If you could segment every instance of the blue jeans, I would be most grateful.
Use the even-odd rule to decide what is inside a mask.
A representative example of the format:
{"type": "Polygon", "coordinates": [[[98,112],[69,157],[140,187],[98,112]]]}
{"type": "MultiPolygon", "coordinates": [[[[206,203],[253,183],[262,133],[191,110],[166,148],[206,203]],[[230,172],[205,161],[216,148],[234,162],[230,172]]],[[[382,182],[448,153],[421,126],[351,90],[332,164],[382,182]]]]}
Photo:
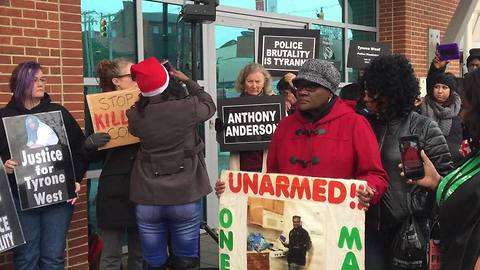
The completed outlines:
{"type": "Polygon", "coordinates": [[[26,243],[14,249],[14,269],[19,270],[64,270],[64,254],[66,239],[70,222],[73,214],[73,205],[65,202],[53,205],[22,211],[20,207],[18,199],[15,200],[18,215],[26,243]]]}
{"type": "Polygon", "coordinates": [[[176,257],[184,257],[197,258],[199,255],[198,247],[199,243],[199,237],[200,215],[201,203],[200,200],[195,202],[179,205],[146,205],[138,204],[135,209],[144,258],[150,267],[159,267],[165,264],[168,256],[167,251],[167,245],[169,236],[171,240],[172,255],[176,257]]]}

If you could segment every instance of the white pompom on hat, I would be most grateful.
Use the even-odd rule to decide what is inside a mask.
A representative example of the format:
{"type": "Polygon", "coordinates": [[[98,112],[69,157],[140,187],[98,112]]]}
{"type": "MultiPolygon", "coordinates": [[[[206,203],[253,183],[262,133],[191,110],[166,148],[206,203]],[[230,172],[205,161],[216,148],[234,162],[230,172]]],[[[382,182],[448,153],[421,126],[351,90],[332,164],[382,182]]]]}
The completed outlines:
{"type": "Polygon", "coordinates": [[[154,57],[151,57],[131,66],[131,69],[130,73],[137,83],[137,84],[141,91],[141,94],[146,97],[151,97],[160,94],[168,87],[169,81],[169,76],[168,72],[162,64],[154,57]]]}

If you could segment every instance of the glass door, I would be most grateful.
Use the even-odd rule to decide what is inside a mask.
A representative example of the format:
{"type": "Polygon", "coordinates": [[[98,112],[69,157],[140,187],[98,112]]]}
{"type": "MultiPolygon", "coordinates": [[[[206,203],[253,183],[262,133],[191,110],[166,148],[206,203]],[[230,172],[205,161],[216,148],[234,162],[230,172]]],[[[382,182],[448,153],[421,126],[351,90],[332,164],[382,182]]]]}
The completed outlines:
{"type": "MultiPolygon", "coordinates": [[[[299,28],[305,28],[306,24],[298,23],[286,23],[281,21],[277,22],[258,17],[248,16],[236,16],[234,15],[224,16],[217,14],[217,18],[215,23],[203,26],[204,39],[203,43],[204,53],[204,78],[205,88],[212,96],[218,105],[219,100],[240,96],[234,87],[239,71],[246,65],[256,61],[256,57],[258,42],[257,32],[260,27],[299,28]]],[[[213,186],[220,175],[221,171],[229,169],[229,164],[230,152],[221,152],[216,139],[216,133],[214,128],[215,116],[206,123],[205,129],[206,151],[206,158],[208,171],[213,186]]],[[[218,227],[217,223],[218,201],[214,193],[207,197],[207,222],[214,227],[218,227]]]]}

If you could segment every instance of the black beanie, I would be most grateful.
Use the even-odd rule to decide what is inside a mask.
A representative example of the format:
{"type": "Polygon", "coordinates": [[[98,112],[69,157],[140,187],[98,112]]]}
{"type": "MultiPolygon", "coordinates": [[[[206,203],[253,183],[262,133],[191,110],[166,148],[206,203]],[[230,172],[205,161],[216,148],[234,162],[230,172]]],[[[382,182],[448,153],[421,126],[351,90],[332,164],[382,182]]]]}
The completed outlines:
{"type": "Polygon", "coordinates": [[[455,93],[457,90],[457,85],[455,77],[454,77],[450,75],[445,74],[441,75],[436,78],[434,83],[432,89],[430,89],[430,93],[429,94],[433,96],[433,87],[437,84],[442,84],[447,85],[450,89],[451,96],[452,95],[454,91],[455,93]]]}

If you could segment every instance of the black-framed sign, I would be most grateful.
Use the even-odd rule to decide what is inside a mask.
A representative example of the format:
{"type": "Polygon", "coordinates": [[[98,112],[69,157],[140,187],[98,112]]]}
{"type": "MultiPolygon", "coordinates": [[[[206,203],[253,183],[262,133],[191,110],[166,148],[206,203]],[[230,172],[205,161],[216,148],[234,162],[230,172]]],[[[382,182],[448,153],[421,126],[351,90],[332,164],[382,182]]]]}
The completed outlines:
{"type": "Polygon", "coordinates": [[[263,150],[267,148],[273,134],[280,120],[286,115],[285,109],[284,96],[257,96],[255,97],[242,97],[219,100],[218,105],[218,111],[219,117],[223,122],[223,129],[219,137],[220,147],[221,151],[244,151],[263,150]]]}
{"type": "Polygon", "coordinates": [[[75,190],[75,176],[70,148],[67,135],[64,124],[62,115],[60,111],[55,111],[51,112],[23,115],[3,118],[3,122],[12,159],[18,163],[14,171],[17,183],[18,191],[20,199],[20,205],[22,210],[40,207],[59,203],[76,197],[75,190]]]}
{"type": "Polygon", "coordinates": [[[318,58],[319,48],[320,30],[276,28],[260,28],[259,30],[258,62],[262,64],[271,74],[273,76],[282,76],[287,72],[297,72],[306,60],[318,58]]]}
{"type": "Polygon", "coordinates": [[[0,253],[25,243],[24,236],[20,224],[18,216],[10,188],[9,182],[5,170],[3,163],[0,166],[0,253]]]}
{"type": "Polygon", "coordinates": [[[350,43],[348,55],[347,66],[353,68],[363,69],[375,58],[379,56],[386,55],[391,55],[391,44],[382,42],[363,41],[359,41],[351,40],[350,43]]]}

